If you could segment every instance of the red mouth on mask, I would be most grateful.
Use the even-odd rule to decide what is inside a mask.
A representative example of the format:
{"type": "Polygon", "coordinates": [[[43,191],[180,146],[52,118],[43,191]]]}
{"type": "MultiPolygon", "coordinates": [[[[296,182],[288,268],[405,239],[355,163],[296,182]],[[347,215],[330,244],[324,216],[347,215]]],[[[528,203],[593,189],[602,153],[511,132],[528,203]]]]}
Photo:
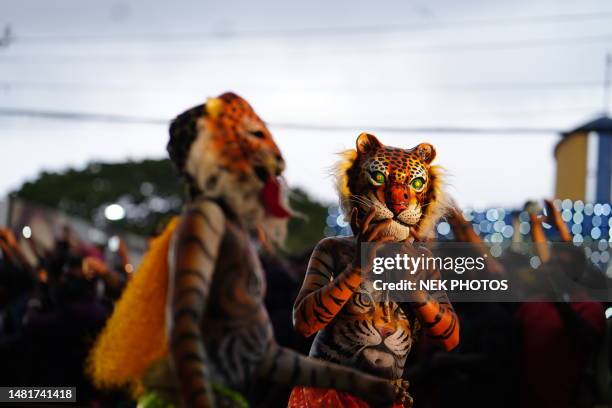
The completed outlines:
{"type": "Polygon", "coordinates": [[[261,191],[261,200],[268,215],[278,218],[287,218],[291,216],[290,211],[285,206],[283,202],[282,187],[276,177],[269,175],[261,191]]]}

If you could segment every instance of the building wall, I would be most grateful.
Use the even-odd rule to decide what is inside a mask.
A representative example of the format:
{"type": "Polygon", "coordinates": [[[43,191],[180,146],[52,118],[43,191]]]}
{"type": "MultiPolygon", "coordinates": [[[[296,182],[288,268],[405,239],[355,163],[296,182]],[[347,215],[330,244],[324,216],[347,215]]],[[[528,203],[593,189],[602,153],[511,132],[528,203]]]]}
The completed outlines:
{"type": "Polygon", "coordinates": [[[555,198],[577,200],[586,200],[587,160],[587,148],[588,142],[587,133],[575,133],[565,137],[560,141],[555,150],[555,155],[557,163],[556,174],[555,198]]]}
{"type": "Polygon", "coordinates": [[[601,132],[599,135],[597,173],[597,180],[596,201],[602,203],[607,203],[612,201],[612,132],[601,132]]]}

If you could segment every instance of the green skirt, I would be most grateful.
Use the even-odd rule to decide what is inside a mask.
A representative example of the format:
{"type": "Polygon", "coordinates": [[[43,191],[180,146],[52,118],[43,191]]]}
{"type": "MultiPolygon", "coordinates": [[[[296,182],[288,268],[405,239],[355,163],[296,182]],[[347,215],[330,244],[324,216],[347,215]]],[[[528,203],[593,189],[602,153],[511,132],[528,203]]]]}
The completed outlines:
{"type": "MultiPolygon", "coordinates": [[[[249,408],[249,405],[245,398],[239,393],[229,388],[222,385],[213,383],[212,386],[217,407],[224,408],[249,408]]],[[[138,399],[137,408],[179,408],[176,404],[164,398],[162,395],[155,391],[148,391],[138,399]]]]}

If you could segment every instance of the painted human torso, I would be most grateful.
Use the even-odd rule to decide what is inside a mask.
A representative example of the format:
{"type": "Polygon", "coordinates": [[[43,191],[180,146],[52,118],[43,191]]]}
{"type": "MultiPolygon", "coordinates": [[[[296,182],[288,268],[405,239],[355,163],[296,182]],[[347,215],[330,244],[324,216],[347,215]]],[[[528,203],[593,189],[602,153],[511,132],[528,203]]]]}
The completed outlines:
{"type": "MultiPolygon", "coordinates": [[[[401,378],[406,360],[419,327],[414,316],[407,316],[398,303],[381,298],[381,292],[374,291],[371,281],[364,280],[332,321],[316,335],[310,352],[311,356],[353,367],[369,373],[391,379],[401,378]]],[[[334,277],[343,272],[351,263],[355,255],[355,239],[351,237],[327,238],[317,254],[318,262],[326,262],[334,277]]]]}
{"type": "Polygon", "coordinates": [[[202,330],[207,332],[204,343],[215,372],[222,376],[225,381],[236,389],[245,389],[250,383],[273,338],[273,330],[264,303],[266,286],[264,272],[254,246],[245,232],[231,222],[227,222],[226,233],[222,242],[211,288],[209,306],[201,322],[202,330]],[[229,360],[226,356],[233,356],[229,360]]]}
{"type": "Polygon", "coordinates": [[[246,391],[255,377],[255,373],[270,345],[274,340],[272,327],[264,303],[266,286],[264,273],[255,248],[245,230],[231,220],[226,219],[223,237],[221,239],[208,299],[208,304],[200,322],[201,331],[207,335],[202,338],[208,358],[211,379],[215,382],[225,384],[239,391],[246,391]]]}

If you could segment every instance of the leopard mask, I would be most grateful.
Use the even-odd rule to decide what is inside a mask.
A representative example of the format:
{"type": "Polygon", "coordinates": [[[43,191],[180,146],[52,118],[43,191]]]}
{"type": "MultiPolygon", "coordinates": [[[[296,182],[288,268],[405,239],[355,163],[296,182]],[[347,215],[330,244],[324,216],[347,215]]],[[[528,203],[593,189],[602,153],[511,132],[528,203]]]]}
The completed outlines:
{"type": "Polygon", "coordinates": [[[197,106],[181,114],[170,125],[170,139],[167,149],[172,160],[188,184],[192,198],[202,197],[218,201],[228,213],[249,228],[262,227],[271,239],[278,235],[280,241],[286,227],[285,219],[290,215],[286,201],[283,184],[280,177],[285,167],[285,162],[266,125],[254,111],[247,101],[233,93],[229,92],[208,100],[206,104],[197,106]]]}
{"type": "Polygon", "coordinates": [[[343,210],[347,215],[356,207],[362,215],[375,208],[374,222],[378,222],[390,219],[393,220],[382,235],[393,235],[398,242],[409,237],[412,227],[421,238],[430,237],[438,220],[445,212],[448,205],[441,178],[442,171],[440,167],[431,164],[437,154],[434,147],[427,143],[422,143],[411,149],[405,149],[383,145],[374,135],[363,133],[357,138],[356,149],[343,152],[342,157],[336,168],[337,186],[343,210]]]}

